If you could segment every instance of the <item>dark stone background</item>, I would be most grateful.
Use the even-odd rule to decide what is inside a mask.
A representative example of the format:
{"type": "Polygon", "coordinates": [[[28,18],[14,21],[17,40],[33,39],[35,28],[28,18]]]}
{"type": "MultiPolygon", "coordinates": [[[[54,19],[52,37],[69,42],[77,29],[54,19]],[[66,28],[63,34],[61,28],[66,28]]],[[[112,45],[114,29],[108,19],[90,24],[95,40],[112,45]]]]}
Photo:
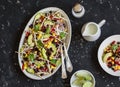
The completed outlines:
{"type": "Polygon", "coordinates": [[[85,69],[90,71],[91,72],[92,72],[95,77],[96,81],[96,87],[120,87],[120,78],[118,77],[114,77],[110,75],[103,71],[98,62],[97,57],[97,51],[100,44],[105,38],[114,34],[119,34],[120,32],[120,28],[119,30],[120,24],[120,0],[0,0],[0,87],[69,87],[70,85],[69,83],[71,75],[76,71],[81,69],[85,69]],[[51,77],[47,79],[42,81],[38,81],[32,80],[26,77],[21,71],[18,64],[18,58],[16,53],[14,52],[18,50],[18,46],[21,35],[27,23],[32,16],[34,14],[39,10],[46,7],[52,7],[50,6],[58,7],[64,10],[68,15],[71,21],[72,27],[72,39],[69,51],[69,54],[74,67],[74,69],[72,73],[68,73],[68,79],[64,80],[61,79],[61,69],[60,69],[51,77]],[[81,36],[80,32],[82,27],[84,23],[91,21],[93,21],[97,23],[101,21],[102,19],[106,19],[106,24],[102,28],[102,32],[101,36],[98,41],[92,42],[88,42],[84,40],[81,36]],[[85,7],[86,11],[85,15],[82,18],[78,19],[73,17],[71,13],[71,10],[72,6],[77,2],[81,2],[81,4],[85,7]]]}

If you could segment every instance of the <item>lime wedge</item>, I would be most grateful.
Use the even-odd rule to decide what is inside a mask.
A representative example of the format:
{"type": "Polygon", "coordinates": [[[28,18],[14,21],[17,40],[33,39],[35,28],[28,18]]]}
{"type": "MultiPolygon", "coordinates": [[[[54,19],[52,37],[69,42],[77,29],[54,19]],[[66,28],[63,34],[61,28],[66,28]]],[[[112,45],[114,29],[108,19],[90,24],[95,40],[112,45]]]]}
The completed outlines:
{"type": "Polygon", "coordinates": [[[83,87],[92,87],[93,84],[91,83],[93,82],[87,81],[83,84],[83,87]]]}
{"type": "Polygon", "coordinates": [[[74,75],[79,78],[83,78],[87,80],[91,81],[92,79],[91,75],[87,73],[81,73],[79,72],[74,75]]]}
{"type": "Polygon", "coordinates": [[[76,78],[78,79],[74,80],[72,84],[76,86],[81,86],[85,83],[83,82],[87,82],[83,79],[85,78],[81,79],[83,78],[76,78]]]}

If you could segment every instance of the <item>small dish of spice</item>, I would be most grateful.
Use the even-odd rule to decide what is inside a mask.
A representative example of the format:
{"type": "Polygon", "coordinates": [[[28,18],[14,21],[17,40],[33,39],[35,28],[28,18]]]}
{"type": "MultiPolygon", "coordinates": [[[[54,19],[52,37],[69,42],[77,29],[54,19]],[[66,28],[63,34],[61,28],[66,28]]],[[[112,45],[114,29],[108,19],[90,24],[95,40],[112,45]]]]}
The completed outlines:
{"type": "Polygon", "coordinates": [[[72,13],[74,17],[79,18],[83,16],[85,12],[85,10],[83,6],[79,3],[76,3],[72,9],[72,13]]]}

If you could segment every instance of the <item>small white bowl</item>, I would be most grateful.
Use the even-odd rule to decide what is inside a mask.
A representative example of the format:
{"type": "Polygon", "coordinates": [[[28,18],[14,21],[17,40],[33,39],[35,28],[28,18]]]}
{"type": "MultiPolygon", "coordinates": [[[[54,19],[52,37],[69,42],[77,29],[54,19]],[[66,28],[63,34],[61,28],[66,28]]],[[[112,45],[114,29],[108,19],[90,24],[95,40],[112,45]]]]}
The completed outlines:
{"type": "Polygon", "coordinates": [[[109,37],[104,40],[101,44],[98,50],[98,60],[100,65],[103,69],[104,71],[113,76],[120,76],[120,69],[119,71],[115,71],[115,72],[110,68],[108,68],[107,64],[105,64],[102,60],[102,56],[105,48],[113,41],[119,41],[120,43],[120,35],[113,35],[109,37]]]}
{"type": "Polygon", "coordinates": [[[79,18],[83,17],[83,16],[85,13],[85,9],[82,5],[83,10],[79,13],[75,13],[73,9],[72,8],[72,13],[74,17],[79,18]]]}
{"type": "Polygon", "coordinates": [[[95,79],[92,73],[87,70],[79,70],[75,72],[72,76],[70,80],[70,83],[71,87],[78,87],[73,85],[72,84],[72,83],[76,78],[75,74],[79,72],[80,73],[88,73],[90,76],[91,74],[91,76],[93,80],[93,87],[95,87],[95,83],[96,83],[95,79]]]}

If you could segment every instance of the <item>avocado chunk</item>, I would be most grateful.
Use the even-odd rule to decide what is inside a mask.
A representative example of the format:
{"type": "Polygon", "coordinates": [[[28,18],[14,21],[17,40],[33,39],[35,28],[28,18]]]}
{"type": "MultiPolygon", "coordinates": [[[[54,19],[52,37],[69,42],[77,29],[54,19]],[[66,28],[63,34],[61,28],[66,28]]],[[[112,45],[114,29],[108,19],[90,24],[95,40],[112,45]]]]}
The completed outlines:
{"type": "Polygon", "coordinates": [[[83,85],[84,81],[85,80],[79,80],[79,78],[75,79],[77,80],[74,80],[72,84],[76,86],[80,86],[81,87],[83,85]]]}
{"type": "Polygon", "coordinates": [[[57,61],[56,59],[52,59],[51,61],[50,59],[50,63],[54,64],[55,66],[57,61]]]}
{"type": "Polygon", "coordinates": [[[57,49],[55,45],[54,44],[50,44],[52,45],[49,47],[51,47],[53,51],[50,56],[51,57],[53,57],[56,53],[57,49]]]}
{"type": "Polygon", "coordinates": [[[34,24],[34,31],[36,32],[40,30],[41,26],[40,24],[36,24],[35,26],[34,24]]]}
{"type": "Polygon", "coordinates": [[[43,39],[49,38],[50,36],[50,34],[45,34],[41,37],[43,37],[43,39]]]}
{"type": "Polygon", "coordinates": [[[28,67],[26,70],[28,72],[32,74],[34,74],[34,70],[28,67]]]}
{"type": "Polygon", "coordinates": [[[107,59],[112,56],[112,53],[106,53],[103,57],[103,62],[106,63],[107,59]]]}
{"type": "Polygon", "coordinates": [[[36,20],[40,18],[41,17],[41,13],[37,13],[39,14],[36,14],[34,20],[36,20]]]}
{"type": "Polygon", "coordinates": [[[90,75],[87,73],[79,73],[79,72],[75,74],[77,76],[75,77],[81,78],[85,78],[85,80],[87,80],[91,81],[92,79],[91,75],[90,75]]]}
{"type": "Polygon", "coordinates": [[[41,40],[39,40],[37,41],[37,45],[39,48],[43,47],[43,42],[42,44],[41,40]]]}
{"type": "Polygon", "coordinates": [[[33,53],[31,53],[28,55],[28,59],[31,61],[33,61],[35,57],[33,53]]]}
{"type": "Polygon", "coordinates": [[[45,33],[48,34],[50,33],[50,27],[47,28],[45,33]]]}
{"type": "Polygon", "coordinates": [[[44,59],[47,59],[46,51],[43,47],[42,49],[42,54],[44,59]]]}
{"type": "Polygon", "coordinates": [[[54,25],[54,23],[52,21],[48,20],[47,19],[44,23],[45,27],[47,25],[54,25]]]}
{"type": "Polygon", "coordinates": [[[58,59],[56,63],[56,66],[59,66],[61,63],[61,59],[58,59]]]}
{"type": "Polygon", "coordinates": [[[87,81],[83,84],[83,87],[92,87],[93,84],[91,83],[93,82],[87,81]]]}
{"type": "Polygon", "coordinates": [[[35,61],[35,65],[40,68],[41,67],[45,66],[44,65],[44,62],[42,61],[35,61]]]}
{"type": "Polygon", "coordinates": [[[34,46],[34,43],[32,42],[33,36],[31,33],[28,37],[27,43],[29,44],[27,45],[34,46]]]}

